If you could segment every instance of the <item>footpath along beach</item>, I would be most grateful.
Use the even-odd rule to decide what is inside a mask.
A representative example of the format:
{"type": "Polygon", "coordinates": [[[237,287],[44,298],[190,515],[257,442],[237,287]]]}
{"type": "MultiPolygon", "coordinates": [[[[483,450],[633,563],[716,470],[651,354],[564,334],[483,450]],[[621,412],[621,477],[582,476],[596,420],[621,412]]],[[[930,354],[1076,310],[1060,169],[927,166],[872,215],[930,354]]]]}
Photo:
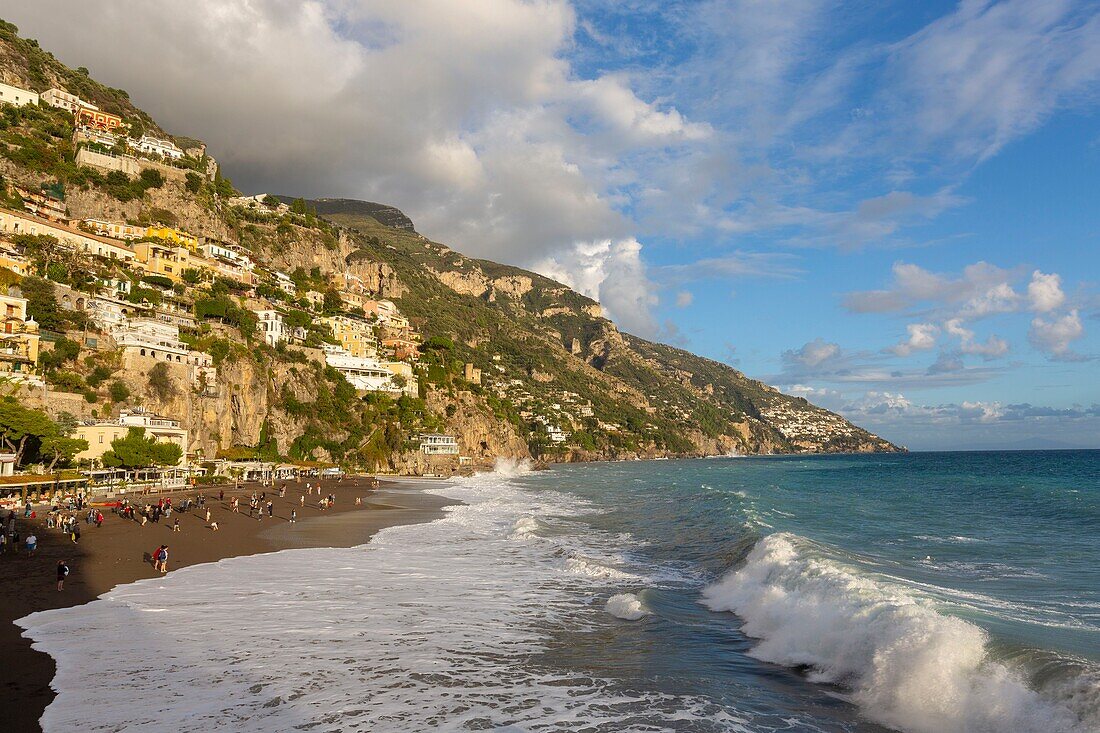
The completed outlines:
{"type": "Polygon", "coordinates": [[[82,605],[120,584],[157,576],[150,557],[161,544],[169,545],[168,570],[235,557],[302,547],[348,547],[366,543],[377,531],[390,526],[428,522],[443,516],[442,508],[456,502],[422,491],[425,486],[439,483],[412,479],[382,479],[374,489],[370,480],[350,476],[342,480],[309,481],[314,492],[306,496],[307,481],[286,483],[286,497],[277,496],[283,481],[267,487],[252,483],[230,486],[219,486],[130,497],[137,506],[171,496],[173,506],[204,492],[217,532],[205,520],[205,509],[194,507],[189,512],[173,511],[171,517],[144,524],[118,516],[106,506],[99,507],[106,519],[101,527],[84,522],[84,512],[79,512],[81,535],[77,545],[58,529],[47,529],[41,506],[36,520],[26,519],[17,511],[17,522],[22,538],[32,533],[38,537],[38,550],[30,558],[21,546],[0,556],[0,612],[0,706],[4,711],[5,731],[39,731],[38,720],[55,695],[50,685],[56,669],[52,657],[34,650],[14,621],[36,611],[82,605]],[[248,502],[254,491],[272,501],[273,516],[249,517],[248,502]],[[56,566],[64,559],[72,570],[60,593],[56,586],[56,566]],[[319,501],[330,494],[335,494],[335,505],[322,511],[319,501]],[[240,512],[231,512],[231,499],[240,499],[240,512]],[[297,522],[290,523],[291,512],[297,512],[297,522]],[[176,517],[181,531],[172,531],[176,517]]]}

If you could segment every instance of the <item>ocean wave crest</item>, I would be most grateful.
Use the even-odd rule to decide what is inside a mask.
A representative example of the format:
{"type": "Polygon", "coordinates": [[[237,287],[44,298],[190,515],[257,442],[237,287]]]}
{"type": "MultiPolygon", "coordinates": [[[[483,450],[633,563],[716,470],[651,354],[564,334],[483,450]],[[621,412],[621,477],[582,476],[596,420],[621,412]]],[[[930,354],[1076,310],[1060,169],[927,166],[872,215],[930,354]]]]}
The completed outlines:
{"type": "Polygon", "coordinates": [[[810,680],[845,685],[868,716],[877,721],[912,733],[939,733],[943,731],[1038,733],[1084,733],[1100,723],[1094,716],[1100,691],[1095,685],[1072,686],[1074,697],[1047,697],[1030,688],[1022,671],[991,658],[986,632],[961,618],[943,615],[919,597],[809,552],[799,538],[788,533],[775,533],[759,541],[741,566],[703,591],[704,603],[713,610],[735,612],[744,622],[743,632],[759,640],[751,654],[765,661],[809,669],[810,680]]]}

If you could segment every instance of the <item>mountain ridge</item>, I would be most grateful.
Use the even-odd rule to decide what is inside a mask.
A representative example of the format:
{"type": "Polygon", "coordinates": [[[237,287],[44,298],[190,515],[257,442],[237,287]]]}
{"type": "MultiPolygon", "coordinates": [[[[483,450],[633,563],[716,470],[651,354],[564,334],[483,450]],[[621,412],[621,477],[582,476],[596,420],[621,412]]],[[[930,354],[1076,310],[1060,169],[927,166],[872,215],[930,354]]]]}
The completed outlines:
{"type": "MultiPolygon", "coordinates": [[[[502,455],[565,461],[735,454],[896,451],[902,449],[801,398],[786,395],[722,363],[618,331],[597,302],[553,280],[515,266],[471,258],[417,233],[411,219],[393,205],[337,197],[308,200],[279,196],[282,209],[243,200],[198,140],[175,136],[190,146],[176,163],[136,160],[142,175],[97,171],[94,157],[77,157],[85,145],[61,109],[5,109],[0,125],[0,171],[5,183],[59,195],[69,218],[164,225],[211,243],[235,247],[257,264],[258,283],[250,290],[226,281],[159,284],[156,278],[113,262],[65,254],[60,262],[47,258],[38,270],[65,292],[94,295],[99,283],[128,280],[137,312],[154,316],[170,304],[182,324],[179,335],[194,349],[215,354],[220,383],[196,389],[185,368],[169,367],[169,384],[154,386],[145,369],[120,363],[109,336],[62,372],[50,373],[51,389],[25,394],[49,410],[91,419],[135,402],[177,417],[193,435],[192,445],[199,453],[287,457],[410,473],[457,469],[460,461],[440,467],[417,451],[417,434],[442,431],[456,436],[463,457],[482,464],[502,455]],[[357,317],[336,292],[351,277],[373,298],[392,300],[424,339],[414,373],[418,396],[412,400],[356,395],[343,376],[325,369],[319,346],[333,337],[317,324],[321,316],[357,317]],[[309,325],[308,340],[274,349],[256,335],[254,314],[264,308],[309,325]],[[130,401],[109,395],[103,372],[129,388],[130,401]],[[324,304],[305,302],[307,289],[325,293],[324,304]],[[220,298],[220,316],[211,320],[209,303],[220,298]],[[279,276],[298,285],[297,295],[282,288],[279,276]]],[[[84,69],[74,72],[0,21],[0,68],[5,79],[26,83],[40,93],[47,84],[76,84],[91,91],[101,108],[117,111],[134,130],[163,130],[122,92],[92,81],[84,69]]],[[[73,314],[67,336],[86,342],[88,320],[73,314]]]]}

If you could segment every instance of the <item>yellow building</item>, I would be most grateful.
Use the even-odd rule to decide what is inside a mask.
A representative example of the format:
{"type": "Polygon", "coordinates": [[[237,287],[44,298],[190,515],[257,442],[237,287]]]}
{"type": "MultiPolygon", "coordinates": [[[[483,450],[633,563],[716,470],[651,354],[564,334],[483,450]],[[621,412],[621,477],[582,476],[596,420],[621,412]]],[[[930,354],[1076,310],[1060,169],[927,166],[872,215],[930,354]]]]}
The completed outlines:
{"type": "Polygon", "coordinates": [[[191,267],[189,250],[181,245],[163,244],[145,241],[135,243],[134,248],[141,266],[148,274],[162,275],[175,282],[182,282],[181,273],[191,267]]]}
{"type": "Polygon", "coordinates": [[[351,356],[359,358],[370,358],[375,356],[377,352],[377,342],[372,325],[364,320],[350,318],[345,316],[330,316],[319,320],[331,329],[334,337],[337,341],[351,356]]]}
{"type": "Polygon", "coordinates": [[[7,376],[25,375],[29,376],[34,374],[39,354],[39,341],[38,324],[26,315],[27,299],[0,295],[0,375],[7,376]]]}
{"type": "Polygon", "coordinates": [[[198,247],[198,241],[197,237],[179,229],[160,225],[153,225],[146,228],[145,233],[145,237],[155,238],[175,243],[183,246],[191,250],[196,250],[198,247]]]}
{"type": "Polygon", "coordinates": [[[0,268],[4,268],[10,270],[20,276],[25,276],[30,273],[29,266],[29,260],[12,252],[8,252],[0,251],[0,268]]]}
{"type": "Polygon", "coordinates": [[[157,441],[174,443],[181,447],[181,457],[177,466],[187,466],[188,431],[180,427],[179,421],[149,413],[140,407],[129,410],[121,410],[118,420],[107,420],[77,426],[74,437],[86,439],[90,447],[75,456],[76,460],[100,461],[104,453],[112,449],[111,443],[116,439],[125,438],[131,427],[144,428],[146,437],[154,437],[157,441]]]}

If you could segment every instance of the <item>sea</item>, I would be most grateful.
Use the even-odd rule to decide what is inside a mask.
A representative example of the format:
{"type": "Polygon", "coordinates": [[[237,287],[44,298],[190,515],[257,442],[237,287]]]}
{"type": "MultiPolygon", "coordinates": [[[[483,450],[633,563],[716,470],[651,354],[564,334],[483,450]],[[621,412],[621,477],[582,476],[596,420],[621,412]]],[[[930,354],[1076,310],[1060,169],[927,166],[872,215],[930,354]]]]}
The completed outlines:
{"type": "Polygon", "coordinates": [[[443,484],[434,491],[461,501],[436,522],[385,529],[366,545],[345,549],[298,549],[195,566],[121,587],[84,606],[37,613],[20,621],[37,647],[57,658],[56,697],[41,720],[46,731],[694,731],[769,731],[1083,733],[1100,731],[1100,451],[1053,451],[799,457],[746,457],[569,465],[539,471],[505,460],[492,472],[443,484]]]}

